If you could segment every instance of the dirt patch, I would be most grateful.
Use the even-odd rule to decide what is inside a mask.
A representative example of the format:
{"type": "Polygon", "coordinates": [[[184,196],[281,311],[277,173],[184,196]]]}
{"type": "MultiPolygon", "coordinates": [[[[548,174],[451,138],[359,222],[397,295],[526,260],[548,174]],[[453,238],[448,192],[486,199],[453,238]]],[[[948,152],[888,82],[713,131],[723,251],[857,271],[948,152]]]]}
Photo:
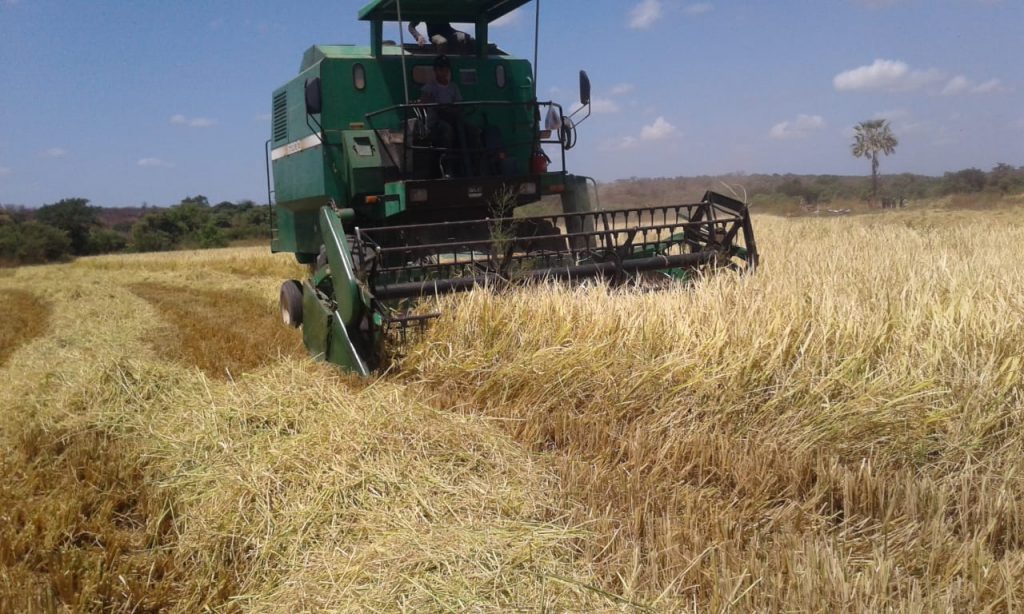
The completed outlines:
{"type": "Polygon", "coordinates": [[[12,354],[20,347],[42,334],[49,319],[51,309],[48,303],[40,299],[31,293],[21,290],[2,290],[0,294],[0,312],[3,316],[4,323],[0,330],[0,366],[4,365],[12,354]]]}
{"type": "Polygon", "coordinates": [[[25,429],[9,447],[0,448],[0,469],[5,478],[0,482],[0,611],[114,611],[151,612],[164,611],[184,600],[213,606],[223,604],[235,590],[231,575],[197,583],[189,566],[177,560],[174,547],[177,537],[173,502],[154,483],[129,445],[96,431],[49,430],[37,425],[25,429]]]}
{"type": "Polygon", "coordinates": [[[168,359],[196,366],[212,377],[224,379],[255,370],[285,355],[303,355],[301,339],[297,332],[282,325],[275,311],[250,297],[233,292],[155,284],[137,284],[130,287],[132,292],[151,303],[163,315],[164,324],[150,340],[151,345],[157,353],[168,359]]]}

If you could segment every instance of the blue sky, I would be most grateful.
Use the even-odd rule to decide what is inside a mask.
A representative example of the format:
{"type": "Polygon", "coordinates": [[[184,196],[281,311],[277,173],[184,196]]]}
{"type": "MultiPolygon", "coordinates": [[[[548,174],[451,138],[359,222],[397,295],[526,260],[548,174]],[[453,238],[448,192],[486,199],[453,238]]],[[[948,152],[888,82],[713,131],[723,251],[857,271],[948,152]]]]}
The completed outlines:
{"type": "MultiPolygon", "coordinates": [[[[580,145],[570,155],[570,169],[606,180],[636,176],[666,176],[749,172],[867,174],[868,164],[849,155],[852,126],[860,120],[888,117],[902,142],[895,155],[883,160],[882,171],[936,174],[971,166],[987,169],[999,161],[1024,166],[1024,3],[1019,0],[788,0],[751,2],[651,0],[542,0],[540,93],[568,105],[576,98],[576,71],[587,68],[594,84],[595,115],[580,128],[580,145]]],[[[210,2],[0,0],[0,202],[34,206],[77,195],[107,206],[174,203],[186,195],[201,193],[213,200],[265,199],[263,144],[269,134],[270,92],[295,75],[303,50],[315,43],[367,43],[368,27],[354,18],[363,1],[293,2],[215,0],[210,2]]],[[[518,56],[533,57],[533,3],[496,27],[491,38],[518,56]]]]}

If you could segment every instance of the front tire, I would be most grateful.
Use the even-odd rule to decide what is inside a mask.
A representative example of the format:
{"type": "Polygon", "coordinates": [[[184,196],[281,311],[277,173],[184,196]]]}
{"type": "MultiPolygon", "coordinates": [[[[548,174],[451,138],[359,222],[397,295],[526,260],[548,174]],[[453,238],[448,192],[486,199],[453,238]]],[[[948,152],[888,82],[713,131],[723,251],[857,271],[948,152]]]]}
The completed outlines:
{"type": "Polygon", "coordinates": [[[288,280],[282,284],[280,294],[280,307],[282,320],[284,324],[294,328],[299,328],[302,324],[302,312],[303,294],[302,285],[297,280],[288,280]]]}

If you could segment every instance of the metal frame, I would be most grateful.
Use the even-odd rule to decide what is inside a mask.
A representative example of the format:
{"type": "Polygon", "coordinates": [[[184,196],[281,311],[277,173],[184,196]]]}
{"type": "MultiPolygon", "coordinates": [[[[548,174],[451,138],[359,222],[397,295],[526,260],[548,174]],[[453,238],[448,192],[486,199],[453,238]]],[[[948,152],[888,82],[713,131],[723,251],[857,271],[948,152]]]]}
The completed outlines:
{"type": "Polygon", "coordinates": [[[468,290],[477,285],[528,283],[548,278],[557,279],[599,277],[618,284],[631,274],[642,271],[690,268],[712,264],[749,272],[758,265],[758,256],[746,205],[710,191],[701,203],[539,216],[355,229],[353,247],[355,268],[373,296],[384,301],[468,290]],[[450,240],[420,242],[423,237],[449,236],[450,240]]]}

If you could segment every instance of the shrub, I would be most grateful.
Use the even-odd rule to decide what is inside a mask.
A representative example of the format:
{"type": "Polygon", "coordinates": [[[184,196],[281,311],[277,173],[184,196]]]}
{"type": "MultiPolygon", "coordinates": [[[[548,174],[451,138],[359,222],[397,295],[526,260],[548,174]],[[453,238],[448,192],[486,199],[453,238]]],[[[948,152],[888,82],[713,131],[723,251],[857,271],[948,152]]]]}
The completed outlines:
{"type": "Polygon", "coordinates": [[[124,250],[128,242],[126,237],[121,233],[105,228],[94,228],[89,234],[87,244],[87,252],[91,254],[100,254],[116,252],[124,250]]]}
{"type": "Polygon", "coordinates": [[[71,255],[72,249],[71,241],[64,231],[39,222],[30,221],[25,223],[0,225],[0,262],[16,265],[25,264],[37,264],[66,258],[71,255]]]}
{"type": "Polygon", "coordinates": [[[90,254],[89,247],[90,232],[100,226],[98,207],[89,206],[89,200],[82,198],[61,199],[59,202],[41,207],[35,214],[36,221],[64,231],[70,241],[72,252],[77,255],[90,254]]]}

